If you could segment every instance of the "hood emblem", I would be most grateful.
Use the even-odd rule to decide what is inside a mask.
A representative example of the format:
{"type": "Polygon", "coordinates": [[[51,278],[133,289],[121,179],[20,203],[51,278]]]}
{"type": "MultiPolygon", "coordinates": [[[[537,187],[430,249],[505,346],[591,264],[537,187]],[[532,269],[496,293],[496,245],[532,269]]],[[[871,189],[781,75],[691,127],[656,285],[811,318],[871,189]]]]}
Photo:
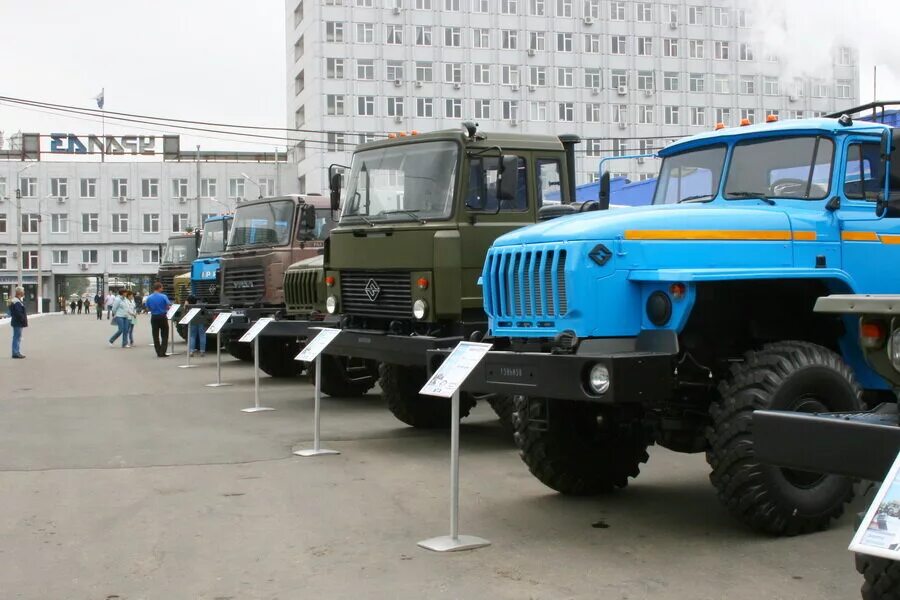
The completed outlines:
{"type": "Polygon", "coordinates": [[[377,299],[381,291],[380,287],[374,279],[369,279],[365,286],[364,290],[369,300],[373,302],[377,299]]]}

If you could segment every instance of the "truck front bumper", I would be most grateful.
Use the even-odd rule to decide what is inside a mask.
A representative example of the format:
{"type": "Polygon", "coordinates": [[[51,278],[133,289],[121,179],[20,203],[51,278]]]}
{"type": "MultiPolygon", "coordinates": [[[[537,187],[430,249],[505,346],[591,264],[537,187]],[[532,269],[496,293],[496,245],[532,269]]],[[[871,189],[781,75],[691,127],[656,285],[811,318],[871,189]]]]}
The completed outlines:
{"type": "Polygon", "coordinates": [[[760,460],[783,467],[813,472],[829,473],[877,481],[883,480],[900,450],[900,430],[896,404],[882,404],[871,412],[840,414],[811,414],[777,411],[757,411],[753,413],[753,446],[755,454],[760,460]]]}
{"type": "Polygon", "coordinates": [[[404,366],[425,366],[428,352],[439,349],[450,349],[462,340],[462,336],[440,337],[393,335],[387,333],[346,329],[326,348],[325,354],[340,356],[349,356],[404,366]]]}

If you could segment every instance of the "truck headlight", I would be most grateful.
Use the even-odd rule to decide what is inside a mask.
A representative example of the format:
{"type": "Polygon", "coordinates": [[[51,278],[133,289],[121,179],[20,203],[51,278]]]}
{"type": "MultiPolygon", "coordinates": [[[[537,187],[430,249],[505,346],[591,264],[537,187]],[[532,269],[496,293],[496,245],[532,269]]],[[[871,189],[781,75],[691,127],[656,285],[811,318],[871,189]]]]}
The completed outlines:
{"type": "Polygon", "coordinates": [[[420,320],[424,319],[427,315],[427,311],[428,307],[427,303],[421,299],[417,299],[413,305],[413,314],[416,319],[420,320]]]}
{"type": "Polygon", "coordinates": [[[610,378],[608,369],[603,364],[596,364],[591,369],[589,375],[589,384],[592,391],[600,396],[609,390],[610,384],[610,378]]]}
{"type": "Polygon", "coordinates": [[[893,331],[890,339],[889,350],[889,357],[893,367],[900,372],[900,329],[893,331]]]}
{"type": "Polygon", "coordinates": [[[326,300],[326,311],[330,314],[335,314],[337,310],[338,303],[337,298],[333,295],[329,295],[326,300]]]}

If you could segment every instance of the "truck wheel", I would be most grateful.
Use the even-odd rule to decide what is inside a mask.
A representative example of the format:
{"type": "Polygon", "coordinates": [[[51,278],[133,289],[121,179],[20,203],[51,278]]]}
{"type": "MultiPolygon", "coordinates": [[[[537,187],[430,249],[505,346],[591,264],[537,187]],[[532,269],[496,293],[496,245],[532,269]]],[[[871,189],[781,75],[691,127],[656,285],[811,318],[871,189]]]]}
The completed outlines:
{"type": "Polygon", "coordinates": [[[861,596],[863,600],[900,600],[900,563],[892,560],[861,554],[855,554],[856,570],[865,577],[861,590],[861,596]]]}
{"type": "Polygon", "coordinates": [[[753,412],[758,409],[810,412],[840,412],[862,410],[861,392],[849,367],[832,351],[813,343],[790,341],[765,345],[761,350],[748,352],[743,362],[732,366],[729,380],[719,383],[720,401],[710,406],[712,424],[707,433],[709,444],[707,460],[712,468],[710,480],[717,489],[719,498],[738,519],[758,531],[779,535],[794,535],[825,529],[833,518],[842,514],[845,505],[853,496],[852,480],[842,476],[811,473],[762,463],[755,458],[751,421],[753,412]]]}
{"type": "MultiPolygon", "coordinates": [[[[327,355],[323,354],[321,358],[321,370],[322,376],[321,391],[328,396],[346,398],[363,396],[374,386],[378,379],[378,363],[370,360],[348,357],[327,355]]],[[[315,382],[315,367],[313,363],[308,366],[311,384],[315,382]]]]}
{"type": "Polygon", "coordinates": [[[492,394],[487,396],[487,400],[497,416],[503,427],[509,431],[513,431],[513,414],[515,410],[513,395],[505,394],[492,394]]]}
{"type": "Polygon", "coordinates": [[[638,477],[640,464],[648,460],[647,448],[649,439],[640,421],[620,422],[605,416],[597,405],[585,402],[541,399],[514,396],[515,411],[513,415],[514,437],[522,458],[533,475],[547,486],[563,494],[576,495],[590,495],[626,487],[629,478],[638,477]]]}
{"type": "MultiPolygon", "coordinates": [[[[427,380],[425,367],[410,367],[388,364],[380,364],[379,369],[382,393],[392,414],[405,424],[418,428],[446,428],[450,426],[451,406],[451,399],[419,395],[419,391],[427,380]]],[[[460,400],[460,418],[466,417],[476,402],[469,394],[462,394],[460,400]]]]}
{"type": "Polygon", "coordinates": [[[265,373],[274,378],[288,378],[300,376],[304,369],[304,364],[294,359],[302,347],[295,339],[271,337],[260,339],[259,350],[260,354],[259,361],[259,367],[265,373]]]}
{"type": "Polygon", "coordinates": [[[186,325],[176,324],[176,330],[178,334],[182,340],[187,340],[188,334],[188,328],[186,325]]]}
{"type": "Polygon", "coordinates": [[[242,343],[237,341],[237,339],[231,339],[226,342],[225,347],[227,351],[232,357],[245,362],[253,362],[253,345],[249,343],[242,343]]]}

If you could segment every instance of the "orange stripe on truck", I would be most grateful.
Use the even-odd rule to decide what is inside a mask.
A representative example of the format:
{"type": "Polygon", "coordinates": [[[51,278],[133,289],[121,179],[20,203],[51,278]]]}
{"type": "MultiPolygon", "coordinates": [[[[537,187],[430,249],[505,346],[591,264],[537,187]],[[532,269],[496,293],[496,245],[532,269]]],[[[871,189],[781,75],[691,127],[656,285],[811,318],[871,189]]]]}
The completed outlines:
{"type": "Polygon", "coordinates": [[[870,241],[875,242],[879,241],[879,237],[875,232],[857,231],[843,231],[840,238],[844,241],[870,241]]]}
{"type": "MultiPolygon", "coordinates": [[[[626,230],[624,234],[626,240],[704,240],[727,241],[790,241],[793,234],[789,231],[755,230],[626,230]]],[[[812,234],[814,240],[815,232],[807,232],[812,234]]]]}

